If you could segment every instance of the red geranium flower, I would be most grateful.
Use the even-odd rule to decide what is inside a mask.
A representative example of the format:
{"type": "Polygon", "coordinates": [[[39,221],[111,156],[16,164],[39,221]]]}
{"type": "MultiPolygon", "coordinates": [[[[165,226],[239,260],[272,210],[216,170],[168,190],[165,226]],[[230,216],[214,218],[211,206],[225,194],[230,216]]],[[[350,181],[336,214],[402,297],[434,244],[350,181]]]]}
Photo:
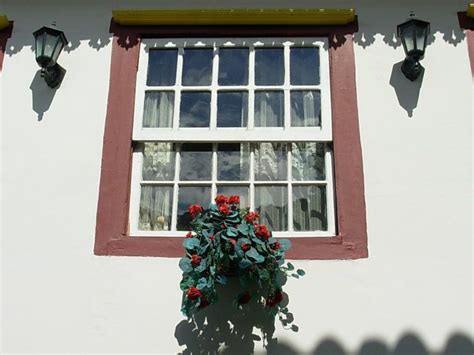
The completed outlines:
{"type": "Polygon", "coordinates": [[[245,220],[248,222],[252,223],[258,219],[259,218],[259,214],[256,212],[250,212],[245,215],[245,220]]]}
{"type": "Polygon", "coordinates": [[[283,293],[279,290],[277,291],[276,291],[274,295],[269,298],[266,303],[268,307],[273,307],[279,303],[283,300],[283,293]]]}
{"type": "Polygon", "coordinates": [[[226,204],[228,201],[227,197],[223,195],[218,195],[217,197],[216,195],[215,201],[217,205],[219,205],[226,204]]]}
{"type": "Polygon", "coordinates": [[[201,261],[202,257],[197,255],[192,255],[191,258],[191,263],[193,267],[195,267],[199,265],[201,261]]]}
{"type": "Polygon", "coordinates": [[[255,234],[256,236],[264,239],[267,240],[270,238],[270,233],[265,225],[261,224],[257,224],[256,226],[255,224],[255,234]]]}
{"type": "Polygon", "coordinates": [[[212,235],[208,238],[212,241],[216,240],[215,239],[215,236],[213,235],[212,235]]]}
{"type": "Polygon", "coordinates": [[[193,218],[194,218],[200,213],[203,211],[203,207],[197,204],[193,204],[195,205],[191,205],[188,207],[188,211],[192,217],[193,218]]]}
{"type": "Polygon", "coordinates": [[[239,204],[240,202],[240,197],[235,195],[229,197],[228,202],[230,204],[239,204]]]}
{"type": "Polygon", "coordinates": [[[271,245],[271,249],[276,250],[280,249],[281,245],[277,240],[275,243],[271,245]]]}
{"type": "Polygon", "coordinates": [[[249,302],[251,298],[250,292],[246,291],[240,295],[238,299],[238,303],[241,304],[245,304],[249,302]]]}
{"type": "Polygon", "coordinates": [[[229,238],[229,242],[235,247],[235,246],[237,242],[235,239],[231,238],[229,238]]]}
{"type": "Polygon", "coordinates": [[[200,290],[195,287],[190,287],[187,291],[187,297],[192,300],[196,300],[198,298],[202,295],[200,290]]]}
{"type": "Polygon", "coordinates": [[[243,251],[245,251],[249,250],[251,246],[247,243],[242,243],[241,247],[243,251]]]}
{"type": "Polygon", "coordinates": [[[201,302],[200,303],[199,308],[202,308],[200,309],[207,307],[209,305],[209,301],[205,298],[203,298],[205,297],[201,298],[201,302]]]}
{"type": "Polygon", "coordinates": [[[193,236],[192,232],[188,232],[186,235],[186,238],[192,238],[193,236]]]}
{"type": "Polygon", "coordinates": [[[227,204],[223,204],[219,206],[219,211],[222,215],[226,215],[229,214],[230,210],[228,205],[227,204]]]}

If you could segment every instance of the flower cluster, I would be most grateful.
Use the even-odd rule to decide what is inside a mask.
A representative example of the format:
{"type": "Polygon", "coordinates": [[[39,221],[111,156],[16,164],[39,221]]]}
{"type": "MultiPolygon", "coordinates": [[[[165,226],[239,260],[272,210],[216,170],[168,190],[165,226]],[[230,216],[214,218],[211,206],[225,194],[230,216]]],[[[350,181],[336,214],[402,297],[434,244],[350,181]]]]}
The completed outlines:
{"type": "MultiPolygon", "coordinates": [[[[258,213],[239,208],[240,200],[239,196],[230,196],[218,195],[207,210],[198,204],[189,206],[188,211],[192,218],[191,225],[192,231],[188,232],[183,242],[186,254],[179,262],[183,275],[180,287],[183,292],[182,311],[186,316],[191,316],[196,312],[217,301],[217,284],[226,284],[228,276],[234,276],[239,277],[243,292],[236,296],[236,304],[240,307],[252,300],[260,303],[266,307],[270,313],[275,314],[279,311],[283,297],[282,287],[283,279],[277,274],[290,272],[295,269],[291,263],[285,263],[285,251],[290,248],[290,242],[285,239],[276,240],[266,225],[258,223],[260,217],[258,213]]],[[[298,277],[304,275],[304,270],[298,270],[290,276],[298,277]]]]}

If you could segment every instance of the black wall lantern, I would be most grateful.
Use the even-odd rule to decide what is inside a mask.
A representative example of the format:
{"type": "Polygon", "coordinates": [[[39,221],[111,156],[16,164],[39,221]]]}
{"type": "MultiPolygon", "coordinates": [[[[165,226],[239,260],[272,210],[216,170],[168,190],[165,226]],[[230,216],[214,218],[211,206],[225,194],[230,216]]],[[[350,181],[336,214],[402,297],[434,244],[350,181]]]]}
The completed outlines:
{"type": "Polygon", "coordinates": [[[41,75],[45,80],[48,86],[52,88],[55,88],[60,85],[66,72],[67,71],[58,64],[57,65],[57,60],[63,48],[68,42],[63,32],[53,28],[47,27],[43,27],[33,33],[35,40],[35,50],[36,60],[41,68],[41,75]]]}
{"type": "Polygon", "coordinates": [[[409,80],[414,81],[421,73],[424,69],[419,62],[423,57],[424,55],[427,43],[427,39],[430,29],[430,23],[413,18],[404,23],[397,26],[397,34],[401,39],[404,49],[406,55],[406,59],[402,65],[401,69],[404,74],[409,80]]]}

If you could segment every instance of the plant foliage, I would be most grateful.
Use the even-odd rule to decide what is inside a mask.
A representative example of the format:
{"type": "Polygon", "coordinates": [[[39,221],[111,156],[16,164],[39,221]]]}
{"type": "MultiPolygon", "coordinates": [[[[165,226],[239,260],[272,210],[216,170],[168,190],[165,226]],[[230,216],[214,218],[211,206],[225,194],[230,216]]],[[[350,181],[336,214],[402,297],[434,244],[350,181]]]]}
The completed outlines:
{"type": "Polygon", "coordinates": [[[239,197],[219,195],[206,211],[199,205],[190,205],[188,211],[193,219],[191,223],[192,230],[187,235],[183,242],[186,254],[179,262],[179,266],[183,273],[180,287],[183,292],[182,301],[182,311],[184,315],[190,317],[200,310],[218,301],[217,284],[225,285],[228,278],[235,276],[239,278],[241,292],[235,297],[235,303],[238,307],[242,307],[252,299],[262,303],[271,314],[275,315],[281,310],[286,310],[279,304],[283,299],[282,286],[287,276],[297,277],[305,275],[302,269],[294,270],[294,266],[290,263],[285,264],[285,251],[291,247],[290,241],[285,239],[275,239],[265,225],[258,223],[259,214],[239,207],[239,197]]]}

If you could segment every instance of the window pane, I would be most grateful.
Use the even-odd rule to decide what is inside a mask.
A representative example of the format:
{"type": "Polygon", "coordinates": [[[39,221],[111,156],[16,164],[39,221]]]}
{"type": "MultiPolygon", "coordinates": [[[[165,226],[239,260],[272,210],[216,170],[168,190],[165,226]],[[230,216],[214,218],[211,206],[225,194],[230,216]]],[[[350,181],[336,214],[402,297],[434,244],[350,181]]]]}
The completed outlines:
{"type": "Polygon", "coordinates": [[[213,49],[185,49],[184,52],[182,82],[184,86],[198,86],[211,85],[213,49]]]}
{"type": "Polygon", "coordinates": [[[145,98],[143,116],[143,127],[172,127],[174,108],[174,92],[147,91],[145,94],[145,98]]]}
{"type": "Polygon", "coordinates": [[[221,186],[217,186],[217,195],[222,194],[228,196],[236,195],[240,197],[240,207],[243,208],[248,208],[250,207],[249,198],[249,187],[247,186],[224,185],[219,185],[221,186]]]}
{"type": "Polygon", "coordinates": [[[180,179],[187,181],[211,180],[212,156],[212,144],[183,144],[181,150],[180,179]]]}
{"type": "Polygon", "coordinates": [[[255,127],[283,127],[284,115],[284,108],[283,91],[260,91],[255,93],[255,127]]]}
{"type": "Polygon", "coordinates": [[[295,231],[311,231],[320,230],[327,231],[327,226],[326,186],[312,186],[293,186],[293,226],[295,231]]]}
{"type": "Polygon", "coordinates": [[[317,85],[320,83],[319,70],[319,48],[290,48],[290,81],[292,85],[317,85]]]}
{"type": "Polygon", "coordinates": [[[250,153],[248,144],[230,143],[228,144],[219,144],[217,154],[217,174],[218,180],[231,181],[236,181],[249,180],[249,157],[250,153]]]}
{"type": "Polygon", "coordinates": [[[139,214],[139,221],[138,230],[151,230],[156,231],[171,230],[171,218],[173,199],[173,186],[142,186],[141,190],[141,194],[139,214]]]}
{"type": "Polygon", "coordinates": [[[255,85],[282,85],[284,82],[284,69],[283,52],[283,48],[261,48],[255,50],[255,85]]]}
{"type": "Polygon", "coordinates": [[[180,127],[209,127],[210,117],[210,106],[211,94],[208,92],[182,92],[181,96],[180,115],[180,127]]]}
{"type": "Polygon", "coordinates": [[[200,204],[204,209],[208,208],[211,201],[211,186],[180,186],[178,193],[178,207],[177,226],[177,230],[183,231],[184,230],[190,230],[190,225],[191,217],[188,211],[188,207],[193,204],[200,204]]]}
{"type": "Polygon", "coordinates": [[[247,106],[248,108],[247,92],[219,92],[217,102],[217,127],[247,127],[247,106]]]}
{"type": "Polygon", "coordinates": [[[260,143],[255,146],[255,180],[264,181],[268,181],[287,180],[287,143],[260,143]]]}
{"type": "Polygon", "coordinates": [[[287,186],[255,186],[255,208],[260,215],[260,222],[267,225],[271,231],[285,231],[288,229],[287,224],[288,213],[287,194],[287,186]]]}
{"type": "Polygon", "coordinates": [[[300,143],[292,143],[292,177],[293,181],[323,180],[325,179],[325,147],[324,143],[306,142],[300,143]]]}
{"type": "Polygon", "coordinates": [[[149,59],[147,77],[147,86],[170,86],[175,84],[176,76],[177,54],[178,53],[177,49],[154,49],[149,51],[149,59]]]}
{"type": "Polygon", "coordinates": [[[248,66],[249,50],[246,48],[219,48],[219,72],[218,81],[219,85],[248,85],[248,66]]]}
{"type": "Polygon", "coordinates": [[[292,91],[290,96],[291,98],[291,126],[296,127],[313,127],[321,125],[321,99],[319,91],[292,91]]]}
{"type": "Polygon", "coordinates": [[[142,172],[142,176],[144,180],[152,180],[159,181],[172,180],[174,179],[175,163],[175,151],[173,143],[144,143],[143,163],[142,172]]]}

